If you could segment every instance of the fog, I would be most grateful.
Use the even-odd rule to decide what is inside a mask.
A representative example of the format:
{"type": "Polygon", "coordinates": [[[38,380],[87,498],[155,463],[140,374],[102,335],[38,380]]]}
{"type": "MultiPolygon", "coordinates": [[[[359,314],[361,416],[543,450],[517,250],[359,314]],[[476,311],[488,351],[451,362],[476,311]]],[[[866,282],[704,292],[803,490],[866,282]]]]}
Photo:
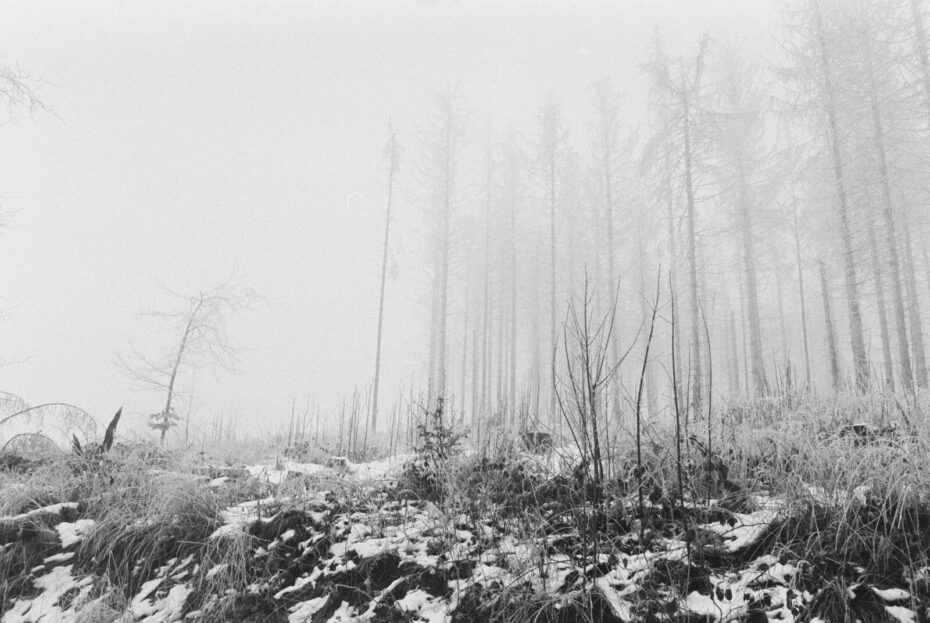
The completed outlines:
{"type": "Polygon", "coordinates": [[[3,3],[0,63],[32,89],[43,107],[12,105],[0,129],[0,360],[0,388],[31,403],[71,402],[103,420],[121,405],[137,424],[164,407],[165,394],[138,383],[119,361],[169,356],[181,334],[144,311],[175,312],[178,300],[167,291],[193,296],[227,282],[256,295],[224,317],[230,353],[216,367],[209,356],[180,368],[175,409],[195,422],[234,421],[242,434],[285,426],[293,408],[311,408],[333,426],[342,402],[358,391],[364,404],[374,376],[387,190],[389,119],[400,149],[393,185],[381,348],[380,411],[443,394],[468,417],[500,411],[531,417],[546,410],[553,372],[550,360],[573,300],[577,310],[588,274],[592,318],[605,318],[616,298],[614,342],[606,346],[611,365],[630,348],[607,398],[621,411],[635,401],[657,278],[660,306],[648,369],[649,413],[659,418],[671,396],[671,291],[675,291],[682,381],[696,406],[807,384],[826,392],[840,386],[904,391],[927,384],[920,328],[927,318],[927,97],[910,2],[824,2],[819,32],[807,3],[734,0],[551,2],[341,1],[302,2],[3,3]],[[435,94],[455,92],[455,176],[448,202],[441,198],[443,115],[435,94]],[[606,200],[596,85],[609,83],[608,108],[616,104],[607,165],[614,195],[606,200]],[[872,81],[856,33],[870,25],[872,81]],[[680,119],[688,118],[693,161],[686,166],[680,119]],[[554,137],[554,176],[548,180],[544,163],[548,136],[554,137]],[[682,113],[680,95],[691,86],[694,108],[682,113]],[[449,218],[448,245],[440,234],[443,213],[449,218]],[[547,130],[547,101],[559,122],[547,130]],[[832,72],[824,87],[822,58],[832,72]],[[817,52],[818,31],[828,52],[817,52]]]}

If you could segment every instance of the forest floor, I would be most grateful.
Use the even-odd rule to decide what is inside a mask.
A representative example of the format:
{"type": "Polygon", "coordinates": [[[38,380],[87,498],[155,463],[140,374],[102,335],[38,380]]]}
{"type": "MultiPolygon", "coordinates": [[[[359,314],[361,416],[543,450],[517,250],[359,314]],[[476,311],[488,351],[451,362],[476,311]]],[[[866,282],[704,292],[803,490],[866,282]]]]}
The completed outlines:
{"type": "Polygon", "coordinates": [[[651,621],[903,621],[930,621],[930,446],[915,407],[899,426],[887,426],[873,400],[825,401],[810,399],[757,401],[730,410],[710,427],[709,447],[705,421],[692,423],[695,436],[678,440],[661,426],[648,427],[638,450],[627,435],[604,441],[603,476],[596,479],[595,459],[573,445],[525,449],[504,434],[482,449],[466,451],[439,421],[414,454],[358,463],[279,456],[257,465],[237,465],[139,446],[117,446],[105,455],[70,456],[23,463],[9,461],[0,474],[0,622],[204,621],[492,621],[496,622],[651,621]]]}

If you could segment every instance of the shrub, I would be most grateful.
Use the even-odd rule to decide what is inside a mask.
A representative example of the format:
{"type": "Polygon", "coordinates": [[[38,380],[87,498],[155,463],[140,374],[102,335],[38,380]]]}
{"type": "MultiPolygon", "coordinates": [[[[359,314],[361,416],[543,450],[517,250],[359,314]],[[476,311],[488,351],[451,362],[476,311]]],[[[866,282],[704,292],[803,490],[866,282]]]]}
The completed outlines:
{"type": "Polygon", "coordinates": [[[416,459],[406,465],[398,484],[399,490],[412,493],[420,498],[438,501],[444,500],[449,489],[448,471],[451,461],[461,453],[460,442],[465,434],[455,431],[453,426],[445,421],[444,401],[440,396],[433,411],[427,411],[424,421],[417,425],[417,440],[415,445],[416,459]]]}

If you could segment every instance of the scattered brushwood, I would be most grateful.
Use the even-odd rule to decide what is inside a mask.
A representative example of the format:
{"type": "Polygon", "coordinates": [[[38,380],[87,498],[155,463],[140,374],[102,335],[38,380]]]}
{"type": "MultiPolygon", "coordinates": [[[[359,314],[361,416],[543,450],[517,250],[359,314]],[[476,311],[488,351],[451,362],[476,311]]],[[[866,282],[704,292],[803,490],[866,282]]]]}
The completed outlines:
{"type": "Polygon", "coordinates": [[[453,475],[456,498],[462,501],[466,509],[479,516],[483,512],[496,512],[506,517],[523,514],[527,508],[538,507],[543,501],[543,489],[551,476],[534,461],[509,450],[505,444],[493,455],[463,457],[456,466],[453,475]]]}
{"type": "Polygon", "coordinates": [[[552,451],[555,447],[554,440],[552,433],[541,431],[525,431],[520,434],[520,440],[522,448],[534,454],[545,454],[552,451]]]}
{"type": "Polygon", "coordinates": [[[730,462],[727,456],[716,448],[712,448],[692,433],[688,439],[689,445],[698,451],[700,458],[696,460],[689,460],[687,465],[690,482],[695,494],[710,498],[726,497],[732,500],[744,498],[745,488],[730,477],[730,462]]]}

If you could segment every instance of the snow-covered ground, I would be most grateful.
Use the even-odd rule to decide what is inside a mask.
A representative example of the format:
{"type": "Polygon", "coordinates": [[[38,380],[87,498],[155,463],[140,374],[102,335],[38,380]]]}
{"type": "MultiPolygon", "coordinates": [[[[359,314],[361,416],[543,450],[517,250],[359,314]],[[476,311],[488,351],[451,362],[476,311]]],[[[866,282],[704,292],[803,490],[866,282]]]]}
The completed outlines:
{"type": "MultiPolygon", "coordinates": [[[[791,623],[797,618],[817,619],[804,609],[816,599],[818,590],[802,580],[804,563],[765,552],[748,558],[742,555],[788,513],[788,505],[776,497],[757,497],[754,512],[727,514],[727,520],[696,524],[694,531],[714,535],[713,551],[725,562],[715,566],[688,559],[688,549],[678,536],[653,536],[647,550],[640,547],[636,529],[615,535],[613,550],[583,554],[577,545],[565,548],[566,535],[515,530],[501,517],[470,517],[458,511],[447,513],[431,502],[396,498],[377,488],[395,478],[410,456],[363,464],[335,460],[328,466],[280,461],[246,467],[250,476],[274,487],[297,475],[317,478],[319,487],[300,493],[300,500],[268,497],[235,505],[222,513],[224,523],[208,539],[221,552],[223,543],[248,542],[245,558],[237,561],[193,556],[168,560],[115,610],[104,578],[92,574],[75,555],[82,540],[94,531],[95,523],[89,518],[61,519],[62,511],[77,512],[77,505],[58,505],[0,519],[0,525],[39,519],[52,525],[58,540],[40,564],[29,571],[27,586],[5,606],[2,623],[77,622],[100,610],[115,613],[121,623],[207,620],[223,607],[232,621],[246,616],[250,602],[283,613],[291,623],[387,620],[388,615],[407,620],[438,622],[485,617],[496,608],[502,611],[520,599],[532,600],[535,608],[565,609],[596,596],[606,607],[602,620],[633,621],[662,613],[718,621],[775,621],[791,623]],[[203,586],[230,575],[230,565],[241,564],[238,575],[249,579],[230,595],[218,590],[204,602],[203,586]],[[326,484],[337,477],[358,484],[350,499],[343,499],[326,484]]],[[[927,606],[904,587],[851,585],[850,595],[859,595],[858,586],[870,591],[892,621],[917,622],[927,606]]]]}

